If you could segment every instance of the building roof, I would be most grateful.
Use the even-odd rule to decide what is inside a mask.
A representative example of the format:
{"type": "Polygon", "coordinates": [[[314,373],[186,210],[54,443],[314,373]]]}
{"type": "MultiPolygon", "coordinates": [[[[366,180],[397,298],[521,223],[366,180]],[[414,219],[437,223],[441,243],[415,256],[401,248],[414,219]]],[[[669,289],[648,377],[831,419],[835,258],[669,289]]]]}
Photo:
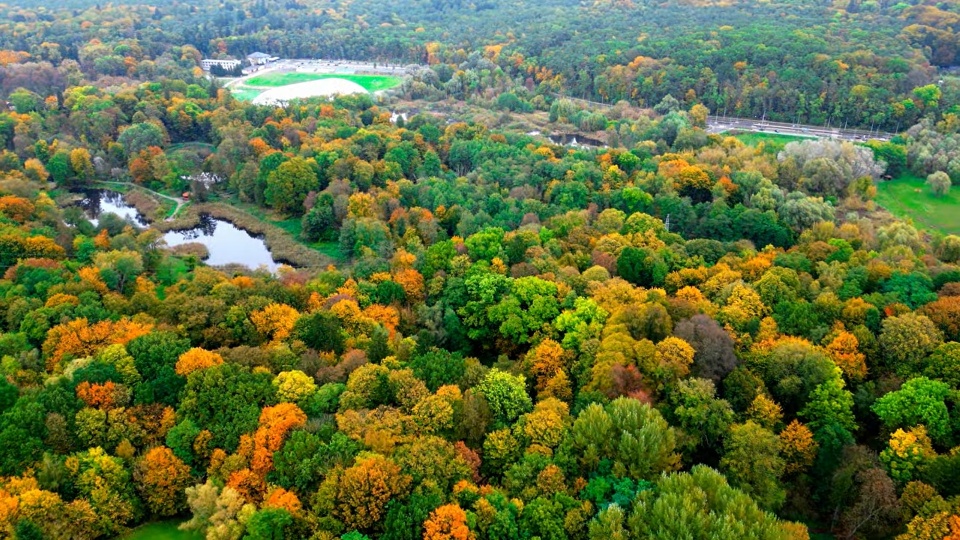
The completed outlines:
{"type": "Polygon", "coordinates": [[[268,59],[269,55],[266,54],[261,52],[255,52],[251,54],[246,58],[259,59],[268,59]]]}

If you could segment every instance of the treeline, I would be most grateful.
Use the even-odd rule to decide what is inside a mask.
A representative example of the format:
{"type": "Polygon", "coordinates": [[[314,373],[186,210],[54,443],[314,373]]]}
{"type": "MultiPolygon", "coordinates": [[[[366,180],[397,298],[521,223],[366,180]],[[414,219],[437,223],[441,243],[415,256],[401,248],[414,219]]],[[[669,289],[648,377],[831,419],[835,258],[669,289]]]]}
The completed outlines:
{"type": "Polygon", "coordinates": [[[949,111],[957,103],[958,85],[950,78],[941,84],[935,66],[948,67],[956,62],[958,16],[956,3],[922,4],[853,1],[841,9],[816,3],[759,3],[691,6],[640,2],[603,2],[572,6],[563,1],[459,3],[399,2],[384,10],[382,2],[365,0],[313,9],[300,2],[256,1],[201,4],[85,5],[67,10],[42,6],[6,6],[0,16],[0,86],[9,93],[21,85],[46,96],[84,80],[125,76],[145,80],[174,75],[171,70],[196,68],[201,57],[243,56],[258,50],[285,57],[367,60],[431,65],[441,95],[464,99],[526,88],[550,102],[554,93],[612,103],[622,100],[650,108],[669,95],[689,106],[699,102],[717,114],[797,122],[898,130],[914,124],[923,116],[949,111]]]}

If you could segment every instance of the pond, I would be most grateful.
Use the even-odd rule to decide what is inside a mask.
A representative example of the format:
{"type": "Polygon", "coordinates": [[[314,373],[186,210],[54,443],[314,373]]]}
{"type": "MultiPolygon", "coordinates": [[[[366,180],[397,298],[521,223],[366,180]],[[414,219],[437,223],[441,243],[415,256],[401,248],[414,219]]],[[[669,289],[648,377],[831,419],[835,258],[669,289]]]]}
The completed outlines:
{"type": "MultiPolygon", "coordinates": [[[[238,264],[254,269],[264,265],[270,272],[275,272],[280,265],[274,260],[263,239],[256,237],[227,221],[204,215],[200,215],[200,225],[192,229],[179,231],[170,231],[164,234],[163,238],[170,247],[188,243],[201,243],[207,248],[210,257],[204,262],[211,266],[238,264]]],[[[135,208],[126,202],[124,194],[108,190],[90,190],[82,192],[85,198],[79,203],[92,223],[96,226],[102,214],[113,213],[142,227],[148,226],[148,222],[135,208]]]]}
{"type": "Polygon", "coordinates": [[[210,256],[204,262],[211,266],[234,264],[241,264],[254,269],[264,265],[270,272],[275,272],[279,266],[273,259],[263,239],[257,238],[229,222],[202,214],[200,218],[200,225],[193,229],[167,232],[163,238],[169,247],[190,243],[200,243],[207,247],[210,256]]]}
{"type": "Polygon", "coordinates": [[[578,147],[605,147],[606,145],[600,140],[576,134],[552,134],[548,137],[553,143],[567,146],[578,147]]]}
{"type": "Polygon", "coordinates": [[[84,197],[77,205],[84,210],[88,219],[95,227],[99,225],[99,219],[102,214],[111,213],[116,215],[125,220],[142,227],[149,225],[145,218],[132,206],[126,203],[123,193],[107,190],[86,190],[81,192],[84,197]]]}

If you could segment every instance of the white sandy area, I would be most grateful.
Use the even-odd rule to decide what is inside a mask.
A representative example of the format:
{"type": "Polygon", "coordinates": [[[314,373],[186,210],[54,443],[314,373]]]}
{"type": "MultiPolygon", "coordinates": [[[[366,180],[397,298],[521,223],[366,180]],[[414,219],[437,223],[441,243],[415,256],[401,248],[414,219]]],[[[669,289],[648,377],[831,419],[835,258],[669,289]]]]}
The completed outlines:
{"type": "Polygon", "coordinates": [[[354,82],[337,78],[328,78],[319,80],[293,84],[270,89],[257,96],[251,103],[258,105],[274,105],[286,103],[293,99],[326,96],[354,94],[367,92],[363,87],[354,82]]]}

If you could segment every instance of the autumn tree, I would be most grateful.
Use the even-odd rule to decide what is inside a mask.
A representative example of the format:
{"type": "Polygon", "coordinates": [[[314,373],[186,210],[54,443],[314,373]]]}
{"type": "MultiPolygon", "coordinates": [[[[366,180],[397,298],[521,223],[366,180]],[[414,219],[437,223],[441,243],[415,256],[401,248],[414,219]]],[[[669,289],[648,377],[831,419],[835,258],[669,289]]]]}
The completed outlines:
{"type": "Polygon", "coordinates": [[[358,459],[354,465],[343,472],[337,484],[336,498],[337,502],[334,513],[349,527],[361,530],[371,530],[381,523],[386,513],[388,503],[393,499],[406,494],[411,481],[410,477],[402,474],[399,467],[389,459],[379,455],[374,455],[364,458],[358,459]]]}
{"type": "Polygon", "coordinates": [[[784,472],[789,475],[805,472],[812,466],[817,453],[818,445],[811,430],[797,420],[793,420],[779,435],[780,443],[780,451],[785,463],[784,472]]]}
{"type": "Polygon", "coordinates": [[[137,488],[151,513],[161,516],[173,516],[185,507],[186,502],[184,490],[192,484],[191,472],[189,467],[182,461],[167,447],[159,446],[151,449],[143,456],[137,465],[134,474],[134,479],[137,483],[137,488]]]}
{"type": "Polygon", "coordinates": [[[208,351],[201,348],[193,348],[180,355],[175,366],[175,372],[179,375],[185,377],[195,371],[209,368],[223,363],[223,359],[219,354],[208,351]]]}
{"type": "Polygon", "coordinates": [[[250,318],[259,333],[267,340],[281,341],[287,339],[291,334],[299,317],[299,313],[296,309],[285,304],[278,304],[274,303],[255,311],[250,314],[250,318]]]}
{"type": "Polygon", "coordinates": [[[677,323],[674,329],[674,335],[682,339],[692,346],[695,352],[693,370],[695,375],[718,381],[737,366],[737,358],[734,352],[734,343],[732,337],[713,319],[703,314],[699,314],[677,323]]]}

